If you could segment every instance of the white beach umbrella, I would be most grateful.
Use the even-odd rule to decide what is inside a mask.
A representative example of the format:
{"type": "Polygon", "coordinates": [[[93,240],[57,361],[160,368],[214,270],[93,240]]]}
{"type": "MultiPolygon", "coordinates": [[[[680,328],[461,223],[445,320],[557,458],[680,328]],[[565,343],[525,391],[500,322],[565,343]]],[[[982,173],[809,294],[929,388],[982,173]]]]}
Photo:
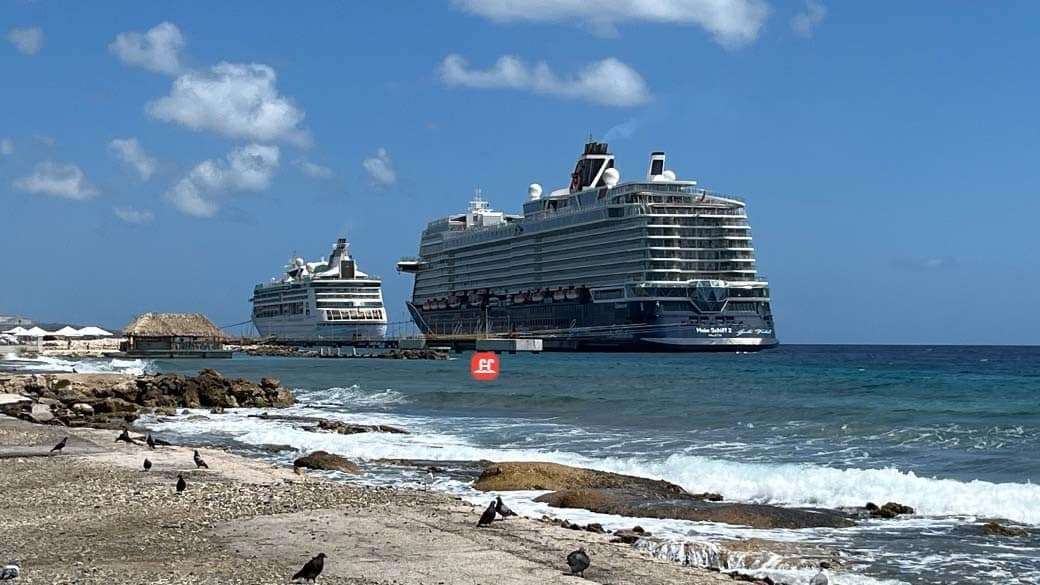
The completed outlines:
{"type": "Polygon", "coordinates": [[[32,337],[45,337],[43,336],[53,335],[53,333],[45,330],[37,326],[35,326],[30,329],[26,331],[21,335],[32,337]]]}
{"type": "Polygon", "coordinates": [[[84,336],[88,336],[103,337],[112,336],[113,334],[101,328],[94,326],[87,326],[79,330],[79,335],[84,336]]]}
{"type": "Polygon", "coordinates": [[[14,335],[24,335],[27,331],[26,329],[20,326],[17,326],[9,330],[2,332],[4,333],[14,335]]]}
{"type": "Polygon", "coordinates": [[[52,333],[56,336],[69,337],[81,337],[83,334],[78,330],[70,326],[66,326],[52,333]]]}

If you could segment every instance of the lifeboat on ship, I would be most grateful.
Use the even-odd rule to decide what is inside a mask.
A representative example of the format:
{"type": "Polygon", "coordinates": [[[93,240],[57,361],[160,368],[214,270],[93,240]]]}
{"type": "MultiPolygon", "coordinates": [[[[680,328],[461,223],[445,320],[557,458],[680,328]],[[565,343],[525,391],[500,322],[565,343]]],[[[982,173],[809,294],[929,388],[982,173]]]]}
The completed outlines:
{"type": "Polygon", "coordinates": [[[483,301],[483,297],[479,295],[473,295],[469,297],[469,305],[472,307],[478,307],[482,305],[483,301]]]}
{"type": "Polygon", "coordinates": [[[577,299],[581,296],[578,290],[572,287],[565,291],[565,298],[572,301],[577,299]]]}
{"type": "Polygon", "coordinates": [[[423,302],[421,306],[423,310],[431,310],[431,302],[428,300],[423,302]]]}
{"type": "Polygon", "coordinates": [[[452,309],[456,309],[460,307],[461,302],[458,296],[452,296],[448,302],[448,307],[452,309]]]}
{"type": "Polygon", "coordinates": [[[552,297],[553,301],[562,301],[565,299],[565,295],[563,290],[562,289],[558,289],[553,293],[552,297]]]}
{"type": "Polygon", "coordinates": [[[518,294],[513,295],[512,300],[513,304],[520,304],[524,303],[526,299],[525,298],[523,294],[518,293],[518,294]]]}
{"type": "Polygon", "coordinates": [[[535,303],[541,303],[544,299],[544,295],[543,291],[539,290],[534,292],[531,296],[531,301],[535,303]]]}

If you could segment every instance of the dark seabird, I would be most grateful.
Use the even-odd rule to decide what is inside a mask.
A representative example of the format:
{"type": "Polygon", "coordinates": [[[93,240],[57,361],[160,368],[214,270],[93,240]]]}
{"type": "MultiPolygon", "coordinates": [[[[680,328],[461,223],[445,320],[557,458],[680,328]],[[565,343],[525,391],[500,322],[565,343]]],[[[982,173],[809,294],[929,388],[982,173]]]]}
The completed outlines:
{"type": "Polygon", "coordinates": [[[156,443],[151,434],[148,434],[147,437],[146,442],[150,449],[155,449],[156,443]]]}
{"type": "Polygon", "coordinates": [[[478,522],[477,527],[490,526],[494,520],[496,515],[496,501],[492,500],[489,505],[482,514],[478,522]]]}
{"type": "Polygon", "coordinates": [[[0,581],[11,580],[17,579],[20,575],[20,570],[15,561],[12,561],[0,568],[0,581]]]}
{"type": "Polygon", "coordinates": [[[115,442],[123,441],[129,444],[138,444],[129,434],[127,429],[124,429],[120,435],[116,438],[115,442]]]}
{"type": "Polygon", "coordinates": [[[193,458],[197,468],[208,468],[207,463],[202,459],[197,450],[195,450],[193,458]]]}
{"type": "Polygon", "coordinates": [[[57,444],[49,451],[53,452],[57,451],[60,454],[67,445],[68,436],[66,436],[57,444]]]}
{"type": "Polygon", "coordinates": [[[570,553],[567,557],[567,562],[572,574],[577,574],[584,578],[584,572],[590,565],[590,558],[583,547],[579,547],[579,549],[570,553]]]}
{"type": "Polygon", "coordinates": [[[502,516],[504,518],[512,516],[516,516],[518,515],[514,512],[504,504],[500,496],[496,497],[496,505],[495,509],[498,515],[502,516]]]}
{"type": "Polygon", "coordinates": [[[178,476],[178,481],[176,486],[176,490],[178,494],[184,492],[187,486],[186,482],[180,473],[178,476]]]}
{"type": "Polygon", "coordinates": [[[820,570],[810,581],[810,585],[829,585],[830,581],[827,572],[831,565],[825,561],[819,564],[820,570]]]}
{"type": "Polygon", "coordinates": [[[320,553],[305,564],[302,569],[292,576],[291,580],[294,581],[301,578],[305,581],[315,581],[322,571],[323,570],[325,555],[324,553],[320,553]]]}
{"type": "Polygon", "coordinates": [[[150,470],[152,466],[152,462],[149,459],[145,458],[143,463],[143,467],[145,471],[146,471],[150,470]]]}

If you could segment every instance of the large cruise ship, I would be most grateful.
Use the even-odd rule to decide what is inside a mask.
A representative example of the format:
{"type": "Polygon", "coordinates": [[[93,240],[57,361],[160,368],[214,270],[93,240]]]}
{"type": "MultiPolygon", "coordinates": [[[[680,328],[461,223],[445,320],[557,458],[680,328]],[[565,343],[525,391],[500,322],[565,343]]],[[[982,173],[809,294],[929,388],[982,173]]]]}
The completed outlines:
{"type": "Polygon", "coordinates": [[[251,300],[253,306],[252,321],[261,336],[289,340],[311,341],[332,340],[380,339],[385,336],[387,327],[387,314],[383,303],[380,280],[358,270],[355,260],[349,254],[347,240],[341,237],[336,242],[329,259],[310,263],[299,257],[291,259],[283,276],[266,283],[256,285],[251,300]]]}
{"type": "Polygon", "coordinates": [[[467,212],[431,221],[422,234],[418,257],[399,261],[397,270],[415,274],[412,300],[406,304],[419,329],[428,335],[466,335],[497,334],[541,338],[545,349],[619,350],[748,351],[776,346],[768,283],[757,271],[745,203],[739,198],[706,191],[691,180],[679,180],[673,171],[665,169],[665,153],[652,152],[646,178],[623,183],[606,143],[588,141],[571,176],[570,186],[544,195],[539,184],[530,185],[522,216],[495,211],[478,193],[467,212]]]}

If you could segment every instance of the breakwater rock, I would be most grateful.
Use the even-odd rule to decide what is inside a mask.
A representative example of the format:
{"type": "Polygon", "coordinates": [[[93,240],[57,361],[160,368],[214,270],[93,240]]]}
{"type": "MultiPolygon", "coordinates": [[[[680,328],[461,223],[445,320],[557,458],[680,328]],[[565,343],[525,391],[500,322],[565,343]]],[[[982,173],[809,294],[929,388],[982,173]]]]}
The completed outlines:
{"type": "Polygon", "coordinates": [[[710,493],[690,493],[680,486],[666,481],[543,462],[485,462],[483,471],[475,483],[475,489],[485,491],[536,490],[553,490],[535,499],[554,507],[587,509],[594,512],[632,517],[654,518],[717,522],[761,528],[848,527],[855,523],[845,514],[834,510],[790,508],[761,504],[722,502],[722,495],[710,493]]]}
{"type": "Polygon", "coordinates": [[[364,348],[360,351],[351,347],[300,347],[266,344],[268,345],[253,345],[227,346],[234,352],[258,356],[323,358],[364,359],[408,359],[445,360],[449,358],[449,354],[445,351],[432,349],[400,349],[364,348]]]}
{"type": "Polygon", "coordinates": [[[276,379],[264,378],[257,382],[235,378],[226,378],[214,370],[204,370],[198,375],[165,374],[141,376],[125,374],[41,374],[0,376],[0,392],[20,395],[30,400],[11,403],[0,407],[5,414],[40,423],[80,426],[110,426],[110,419],[115,417],[132,420],[141,413],[152,412],[170,413],[177,408],[234,408],[238,407],[277,408],[291,406],[295,401],[295,396],[276,379]]]}
{"type": "Polygon", "coordinates": [[[277,420],[303,424],[299,428],[312,432],[332,432],[346,435],[370,432],[378,432],[396,434],[409,434],[406,430],[389,425],[379,424],[372,425],[352,423],[318,417],[291,415],[285,415],[271,414],[266,412],[256,415],[247,415],[251,418],[256,418],[264,420],[277,420]]]}

